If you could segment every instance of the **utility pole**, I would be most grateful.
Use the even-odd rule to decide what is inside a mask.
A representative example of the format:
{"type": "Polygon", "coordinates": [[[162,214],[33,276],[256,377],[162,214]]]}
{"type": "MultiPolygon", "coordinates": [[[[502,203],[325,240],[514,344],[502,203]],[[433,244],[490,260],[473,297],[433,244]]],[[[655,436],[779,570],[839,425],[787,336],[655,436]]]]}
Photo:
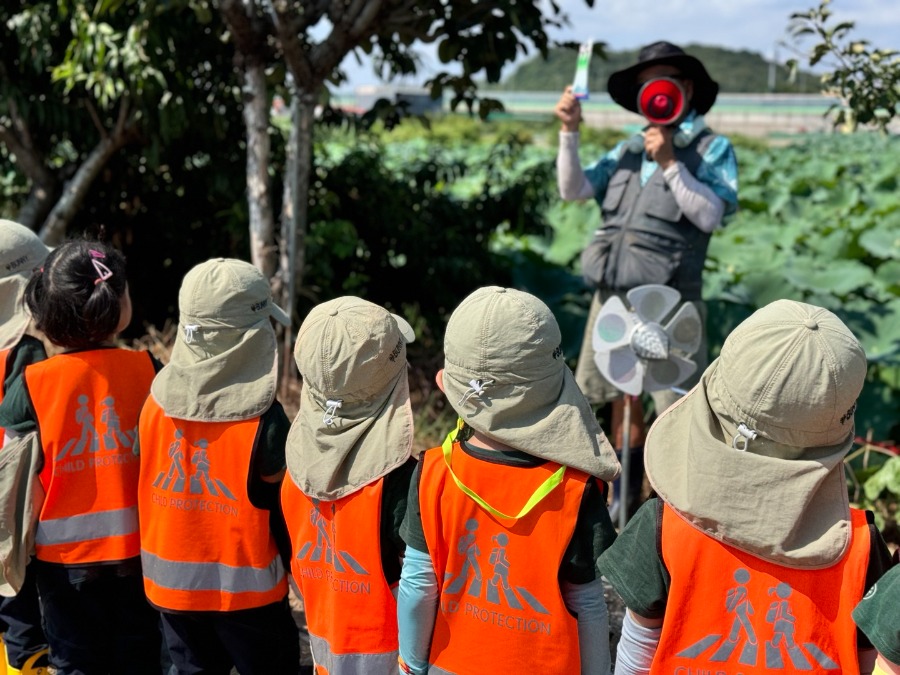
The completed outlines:
{"type": "Polygon", "coordinates": [[[768,90],[771,94],[775,92],[776,84],[776,76],[778,53],[778,44],[776,41],[773,45],[773,51],[772,58],[769,63],[768,78],[768,90]]]}

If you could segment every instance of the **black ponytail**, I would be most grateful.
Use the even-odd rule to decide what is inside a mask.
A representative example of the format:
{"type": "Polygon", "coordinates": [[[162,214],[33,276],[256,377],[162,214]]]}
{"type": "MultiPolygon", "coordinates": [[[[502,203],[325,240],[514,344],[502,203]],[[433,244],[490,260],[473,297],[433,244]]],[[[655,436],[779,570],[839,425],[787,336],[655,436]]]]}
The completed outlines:
{"type": "Polygon", "coordinates": [[[33,274],[26,288],[25,298],[37,326],[54,344],[69,349],[87,349],[98,346],[115,334],[121,315],[121,299],[126,291],[125,260],[121,253],[109,246],[96,241],[81,240],[67,242],[51,251],[44,263],[44,267],[33,274]]]}

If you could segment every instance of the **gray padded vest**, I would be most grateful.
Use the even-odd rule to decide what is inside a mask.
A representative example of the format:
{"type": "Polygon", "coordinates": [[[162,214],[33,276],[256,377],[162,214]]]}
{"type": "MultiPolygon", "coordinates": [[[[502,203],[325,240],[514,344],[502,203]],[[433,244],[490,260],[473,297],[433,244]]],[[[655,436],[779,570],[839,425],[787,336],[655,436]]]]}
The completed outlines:
{"type": "MultiPolygon", "coordinates": [[[[683,300],[697,300],[701,298],[703,268],[710,236],[685,218],[666,183],[661,170],[657,170],[642,188],[640,181],[642,154],[625,151],[610,179],[601,207],[603,224],[582,254],[582,269],[586,282],[593,287],[617,291],[625,291],[644,284],[664,284],[680,290],[683,300]]],[[[694,176],[704,153],[716,135],[704,130],[685,148],[675,148],[676,159],[684,164],[694,176]]]]}

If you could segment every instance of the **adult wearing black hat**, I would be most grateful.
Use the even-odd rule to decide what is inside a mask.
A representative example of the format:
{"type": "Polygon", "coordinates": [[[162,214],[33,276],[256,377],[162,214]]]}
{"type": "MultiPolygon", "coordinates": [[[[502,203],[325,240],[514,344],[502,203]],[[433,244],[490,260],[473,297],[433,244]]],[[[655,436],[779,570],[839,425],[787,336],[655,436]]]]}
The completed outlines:
{"type": "MultiPolygon", "coordinates": [[[[582,271],[586,282],[595,289],[575,377],[587,397],[594,404],[612,403],[612,438],[620,448],[623,395],[602,377],[594,361],[591,330],[603,301],[644,284],[666,284],[680,291],[683,301],[696,304],[702,318],[707,315],[701,297],[703,267],[710,235],[737,206],[737,162],[730,140],[709,130],[703,116],[715,102],[719,87],[699,60],[669,42],[656,42],[641,48],[635,64],[611,74],[607,86],[611,98],[625,109],[645,115],[647,123],[641,132],[622,142],[589,167],[581,168],[578,151],[582,107],[568,86],[554,109],[562,124],[557,162],[559,193],[564,200],[595,199],[601,208],[602,222],[581,257],[582,271]],[[650,114],[647,92],[658,86],[675,97],[662,100],[675,105],[659,114],[650,114]]],[[[652,393],[657,415],[679,398],[670,390],[652,393]]],[[[705,330],[697,360],[697,376],[682,385],[687,390],[707,365],[705,330]]],[[[632,448],[642,444],[643,428],[635,428],[633,413],[632,448]]],[[[640,482],[640,471],[630,474],[640,482]]]]}

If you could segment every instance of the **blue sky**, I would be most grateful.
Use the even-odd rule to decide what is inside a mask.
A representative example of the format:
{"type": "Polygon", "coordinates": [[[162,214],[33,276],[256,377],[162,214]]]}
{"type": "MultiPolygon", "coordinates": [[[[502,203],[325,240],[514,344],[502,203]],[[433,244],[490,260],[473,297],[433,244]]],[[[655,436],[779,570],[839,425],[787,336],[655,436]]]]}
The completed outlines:
{"type": "MultiPolygon", "coordinates": [[[[818,0],[595,0],[593,8],[589,8],[584,0],[556,0],[570,18],[568,27],[550,34],[554,39],[580,41],[591,39],[607,43],[610,49],[629,49],[662,39],[681,44],[696,43],[756,51],[771,59],[779,41],[790,41],[788,30],[790,13],[797,11],[806,11],[818,5],[818,0]]],[[[854,21],[857,25],[852,33],[855,39],[868,39],[875,47],[900,49],[900,0],[833,0],[831,7],[836,19],[854,21]]],[[[378,83],[367,64],[357,65],[351,55],[343,64],[350,78],[350,86],[378,83]]],[[[423,66],[419,75],[406,83],[419,84],[439,68],[432,49],[422,48],[423,66]]],[[[794,55],[784,47],[777,47],[779,62],[794,55]]]]}

